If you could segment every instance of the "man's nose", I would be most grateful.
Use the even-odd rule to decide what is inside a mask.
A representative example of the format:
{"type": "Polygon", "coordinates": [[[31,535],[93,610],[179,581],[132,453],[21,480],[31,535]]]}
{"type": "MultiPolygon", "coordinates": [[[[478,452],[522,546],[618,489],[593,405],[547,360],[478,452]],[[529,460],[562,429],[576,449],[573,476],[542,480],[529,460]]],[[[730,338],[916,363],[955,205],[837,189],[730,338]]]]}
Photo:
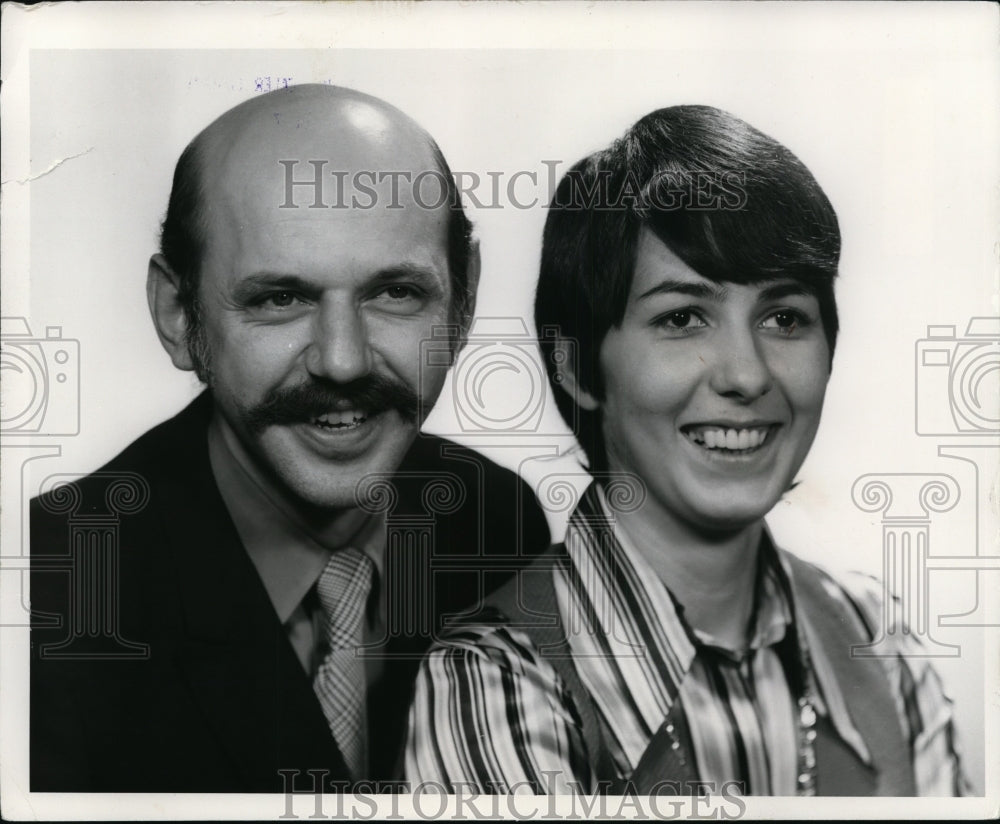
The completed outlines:
{"type": "Polygon", "coordinates": [[[365,320],[359,307],[351,301],[342,299],[330,299],[322,302],[314,317],[311,342],[307,354],[306,365],[311,375],[340,383],[346,383],[369,374],[372,367],[372,356],[365,320]]]}
{"type": "Polygon", "coordinates": [[[770,391],[773,385],[773,375],[760,342],[751,329],[734,331],[720,335],[716,341],[709,386],[718,394],[745,402],[750,402],[770,391]]]}

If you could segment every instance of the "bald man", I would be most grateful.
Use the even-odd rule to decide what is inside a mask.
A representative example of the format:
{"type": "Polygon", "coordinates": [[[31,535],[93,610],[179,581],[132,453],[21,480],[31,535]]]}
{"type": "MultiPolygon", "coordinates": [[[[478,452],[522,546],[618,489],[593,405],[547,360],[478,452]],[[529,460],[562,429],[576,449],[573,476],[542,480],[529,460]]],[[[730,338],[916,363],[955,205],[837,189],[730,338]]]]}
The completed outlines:
{"type": "Polygon", "coordinates": [[[190,406],[137,440],[97,473],[31,502],[32,554],[73,560],[32,572],[32,609],[40,618],[32,632],[31,783],[32,791],[331,791],[395,776],[416,664],[441,622],[510,574],[490,570],[489,556],[531,555],[549,544],[544,517],[528,488],[513,475],[467,449],[417,432],[441,391],[447,366],[461,346],[474,308],[480,258],[449,169],[433,139],[402,112],[371,96],[332,86],[298,86],[254,98],[225,113],[191,141],[177,164],[158,254],[150,258],[147,297],[158,337],[176,368],[193,371],[207,388],[190,406]],[[103,544],[79,535],[102,515],[113,518],[117,533],[103,544]],[[425,341],[440,340],[445,328],[445,357],[425,358],[425,341]],[[131,505],[115,507],[122,484],[131,491],[131,505]],[[427,492],[447,489],[447,506],[427,492]]]}

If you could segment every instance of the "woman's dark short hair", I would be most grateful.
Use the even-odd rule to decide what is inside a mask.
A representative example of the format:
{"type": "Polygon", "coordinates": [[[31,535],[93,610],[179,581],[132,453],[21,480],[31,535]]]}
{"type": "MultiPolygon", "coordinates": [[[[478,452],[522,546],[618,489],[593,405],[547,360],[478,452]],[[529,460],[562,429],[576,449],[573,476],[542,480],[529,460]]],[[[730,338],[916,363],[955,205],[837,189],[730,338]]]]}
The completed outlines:
{"type": "Polygon", "coordinates": [[[842,245],[835,210],[811,173],[786,147],[731,114],[708,106],[685,105],[660,109],[643,117],[612,145],[579,161],[562,178],[551,202],[545,226],[534,315],[543,357],[560,413],[575,432],[594,472],[606,469],[599,414],[580,409],[558,385],[556,339],[571,341],[578,383],[600,399],[604,395],[598,365],[599,348],[609,329],[622,323],[633,278],[640,230],[645,226],[695,272],[714,281],[749,284],[780,278],[795,279],[817,298],[832,361],[839,323],[833,285],[842,245]]]}

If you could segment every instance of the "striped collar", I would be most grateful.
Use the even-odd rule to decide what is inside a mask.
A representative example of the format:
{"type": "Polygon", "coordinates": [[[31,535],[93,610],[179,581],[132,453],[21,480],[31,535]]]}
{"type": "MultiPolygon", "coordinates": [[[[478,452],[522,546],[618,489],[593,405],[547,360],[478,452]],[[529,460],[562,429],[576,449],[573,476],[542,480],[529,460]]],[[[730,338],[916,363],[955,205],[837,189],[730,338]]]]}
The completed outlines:
{"type": "MultiPolygon", "coordinates": [[[[595,482],[584,493],[567,526],[565,545],[569,561],[556,576],[556,594],[577,669],[630,768],[634,768],[656,730],[668,714],[703,641],[684,619],[683,609],[614,520],[602,487],[595,482]]],[[[820,714],[828,717],[839,736],[867,764],[872,763],[868,749],[852,721],[819,636],[796,604],[795,585],[788,562],[765,529],[761,547],[752,648],[779,643],[791,631],[796,632],[802,673],[820,714]]]]}

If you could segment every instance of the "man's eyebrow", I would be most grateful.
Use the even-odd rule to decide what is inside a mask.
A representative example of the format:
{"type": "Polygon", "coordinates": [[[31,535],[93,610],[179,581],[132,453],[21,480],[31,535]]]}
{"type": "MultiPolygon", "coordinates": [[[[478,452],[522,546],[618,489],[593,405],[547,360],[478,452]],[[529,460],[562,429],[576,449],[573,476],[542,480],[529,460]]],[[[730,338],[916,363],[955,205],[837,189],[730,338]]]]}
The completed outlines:
{"type": "MultiPolygon", "coordinates": [[[[317,294],[323,290],[323,285],[320,281],[293,274],[258,272],[241,279],[234,289],[234,297],[238,300],[251,298],[265,290],[284,290],[297,292],[307,295],[317,294]]],[[[411,281],[431,292],[442,290],[442,281],[447,276],[433,268],[411,263],[402,263],[378,270],[367,279],[366,286],[373,287],[403,281],[411,281]]]]}
{"type": "Polygon", "coordinates": [[[238,281],[234,289],[234,297],[239,300],[249,298],[264,290],[285,290],[306,293],[319,291],[317,285],[309,280],[297,275],[264,272],[252,274],[238,281]]]}
{"type": "Polygon", "coordinates": [[[412,281],[429,290],[440,290],[447,275],[433,268],[411,263],[401,263],[377,271],[369,280],[370,285],[376,286],[386,283],[393,283],[405,280],[412,281]]]}
{"type": "Polygon", "coordinates": [[[637,300],[642,300],[658,294],[681,294],[703,299],[722,300],[729,290],[722,285],[678,280],[665,280],[638,296],[637,300]]]}

